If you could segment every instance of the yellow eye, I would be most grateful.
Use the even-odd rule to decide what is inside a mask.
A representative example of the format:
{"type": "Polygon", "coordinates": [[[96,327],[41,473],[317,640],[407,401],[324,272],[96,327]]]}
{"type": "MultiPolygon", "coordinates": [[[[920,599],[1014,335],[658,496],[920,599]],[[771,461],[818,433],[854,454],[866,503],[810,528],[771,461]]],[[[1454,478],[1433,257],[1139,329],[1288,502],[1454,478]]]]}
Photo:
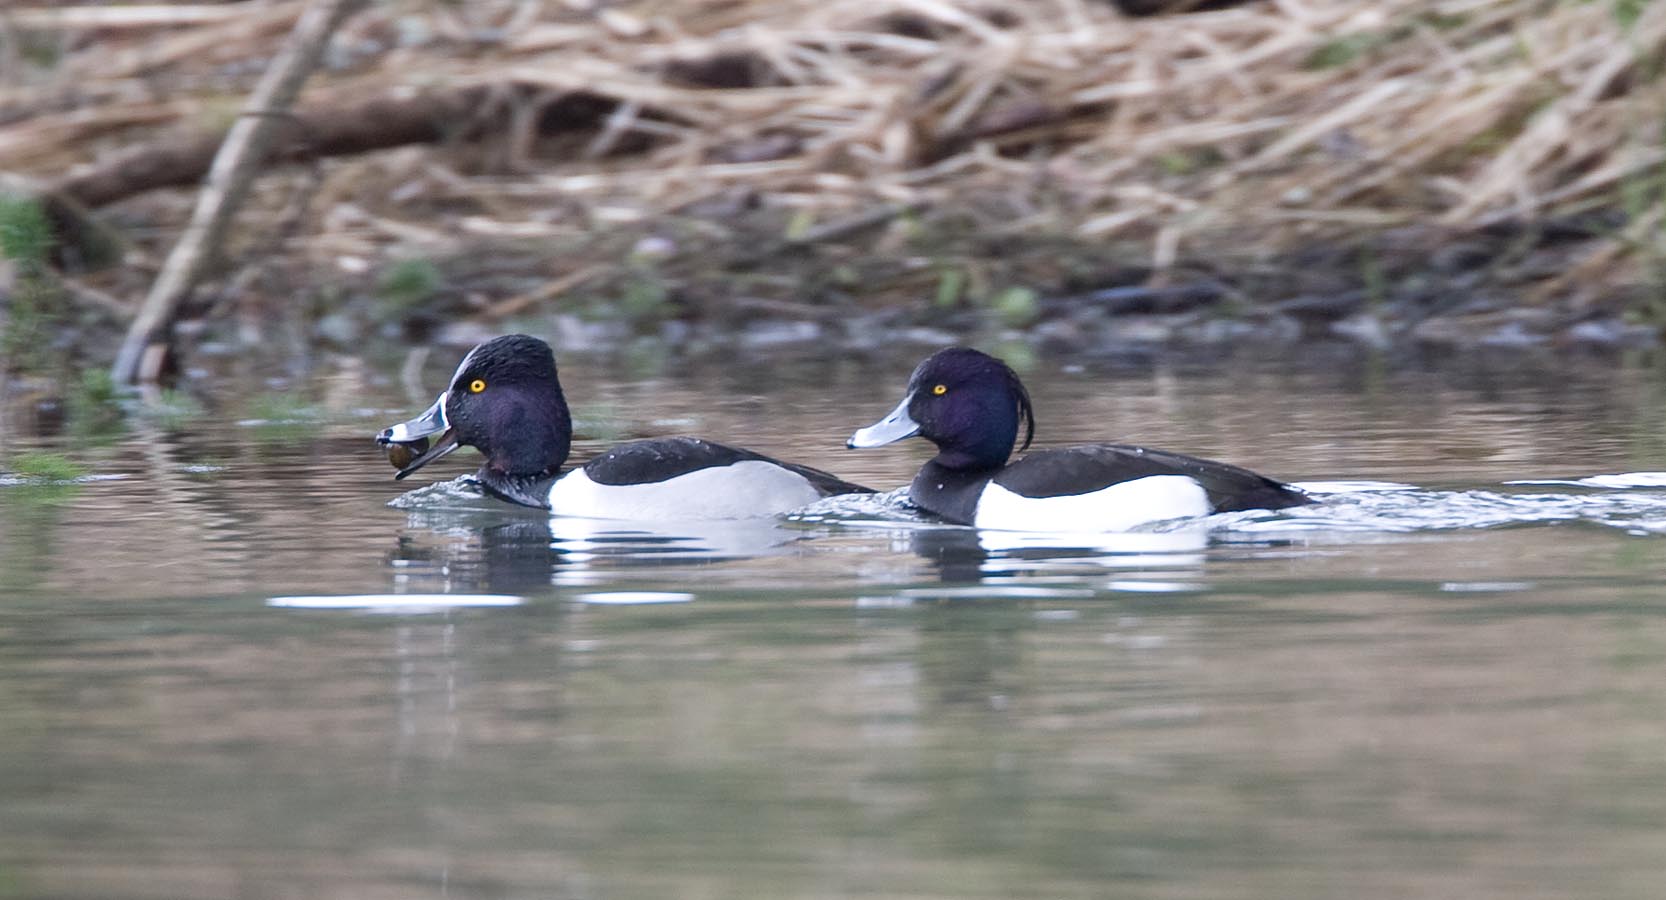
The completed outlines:
{"type": "Polygon", "coordinates": [[[937,384],[932,389],[933,395],[940,396],[944,395],[948,389],[946,385],[942,384],[937,384]]]}
{"type": "Polygon", "coordinates": [[[477,378],[470,382],[469,387],[469,392],[477,394],[483,392],[487,386],[485,381],[477,378]]]}

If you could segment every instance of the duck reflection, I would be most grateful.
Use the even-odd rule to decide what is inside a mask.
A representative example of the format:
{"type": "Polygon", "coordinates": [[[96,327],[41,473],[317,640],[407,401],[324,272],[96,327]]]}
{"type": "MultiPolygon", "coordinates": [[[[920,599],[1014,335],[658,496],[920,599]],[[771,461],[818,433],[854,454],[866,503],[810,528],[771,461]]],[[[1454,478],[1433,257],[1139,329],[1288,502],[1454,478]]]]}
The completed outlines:
{"type": "Polygon", "coordinates": [[[559,555],[561,565],[555,570],[553,582],[562,585],[590,585],[606,579],[620,569],[718,562],[778,555],[805,536],[805,532],[788,528],[780,519],[766,518],[656,522],[556,517],[548,519],[552,550],[559,555]]]}
{"type": "Polygon", "coordinates": [[[556,586],[583,586],[605,582],[631,570],[723,562],[782,554],[807,534],[773,518],[663,522],[591,519],[523,513],[519,511],[454,509],[411,510],[406,529],[389,558],[396,587],[405,590],[530,594],[556,586]]]}
{"type": "Polygon", "coordinates": [[[917,529],[906,532],[911,549],[934,567],[943,582],[964,584],[1037,575],[1082,576],[1112,571],[1132,579],[1148,572],[1171,578],[1178,572],[1202,570],[1208,541],[1208,529],[1200,525],[1159,532],[1080,533],[1015,532],[956,527],[917,529]]]}

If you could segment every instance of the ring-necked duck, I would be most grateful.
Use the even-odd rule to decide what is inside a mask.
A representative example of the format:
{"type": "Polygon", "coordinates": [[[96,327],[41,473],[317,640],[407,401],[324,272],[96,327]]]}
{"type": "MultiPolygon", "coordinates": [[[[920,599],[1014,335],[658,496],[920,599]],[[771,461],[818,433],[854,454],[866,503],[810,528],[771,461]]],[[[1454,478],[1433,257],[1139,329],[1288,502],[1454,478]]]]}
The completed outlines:
{"type": "Polygon", "coordinates": [[[1008,465],[1021,419],[1025,429],[1022,450],[1029,447],[1035,429],[1031,399],[1015,373],[999,359],[966,347],[937,351],[913,371],[903,401],[881,421],[855,432],[846,443],[849,448],[875,447],[917,435],[936,443],[939,453],[924,465],[910,486],[910,499],[917,505],[951,522],[995,529],[1066,532],[1119,531],[1150,522],[1235,510],[1284,508],[1312,502],[1300,490],[1236,466],[1164,451],[1122,445],[1096,444],[1033,452],[1008,465]]]}
{"type": "Polygon", "coordinates": [[[781,514],[831,495],[872,491],[819,470],[780,461],[751,451],[689,437],[634,441],[614,448],[563,476],[560,471],[569,454],[572,429],[552,350],[544,341],[523,334],[493,338],[471,350],[458,366],[445,392],[421,415],[380,432],[377,441],[395,450],[411,444],[422,451],[403,465],[394,477],[401,479],[461,446],[474,446],[486,459],[476,475],[488,491],[506,500],[563,514],[596,518],[659,520],[737,518],[781,514]],[[433,447],[424,447],[427,437],[439,435],[433,447]]]}

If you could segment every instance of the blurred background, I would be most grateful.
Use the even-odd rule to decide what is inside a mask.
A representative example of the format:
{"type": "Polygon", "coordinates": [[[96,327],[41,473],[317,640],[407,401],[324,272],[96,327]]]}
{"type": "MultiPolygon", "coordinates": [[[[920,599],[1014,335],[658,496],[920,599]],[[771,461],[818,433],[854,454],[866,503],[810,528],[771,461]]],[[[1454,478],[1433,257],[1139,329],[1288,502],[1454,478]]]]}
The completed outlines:
{"type": "MultiPolygon", "coordinates": [[[[1019,3],[966,0],[381,0],[358,5],[335,32],[291,113],[277,113],[269,158],[197,283],[166,322],[169,373],[189,372],[207,350],[301,370],[319,355],[409,345],[459,345],[515,328],[552,337],[559,351],[715,353],[799,345],[862,353],[887,345],[1009,340],[1046,352],[1097,355],[1339,343],[1370,349],[1497,345],[1653,348],[1666,313],[1666,224],[1663,219],[1666,6],[1641,0],[1258,0],[1041,0],[1019,3]]],[[[178,4],[12,4],[0,12],[0,199],[5,368],[14,378],[106,364],[186,222],[219,142],[309,4],[304,0],[178,4]]]]}

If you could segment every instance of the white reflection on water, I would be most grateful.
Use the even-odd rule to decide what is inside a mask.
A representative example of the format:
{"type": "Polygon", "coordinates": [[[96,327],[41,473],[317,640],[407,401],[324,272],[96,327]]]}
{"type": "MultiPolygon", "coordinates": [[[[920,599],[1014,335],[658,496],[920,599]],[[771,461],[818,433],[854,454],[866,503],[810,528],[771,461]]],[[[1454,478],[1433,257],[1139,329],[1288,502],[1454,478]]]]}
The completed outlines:
{"type": "Polygon", "coordinates": [[[518,606],[524,599],[518,596],[487,594],[471,594],[421,593],[417,594],[378,594],[287,596],[273,597],[267,600],[268,607],[317,610],[345,610],[369,613],[402,614],[422,614],[444,612],[460,608],[518,606]]]}
{"type": "Polygon", "coordinates": [[[1100,532],[1025,532],[981,529],[977,532],[979,545],[992,555],[1027,550],[1072,550],[1091,551],[1104,557],[1107,564],[1122,567],[1151,565],[1182,566],[1200,563],[1208,542],[1208,529],[1201,522],[1169,523],[1175,530],[1161,531],[1100,532]]]}
{"type": "Polygon", "coordinates": [[[594,605],[645,605],[692,602],[695,598],[695,594],[682,592],[628,591],[613,591],[578,594],[572,597],[573,601],[594,605]]]}
{"type": "Polygon", "coordinates": [[[125,480],[132,476],[122,473],[108,473],[90,474],[61,479],[45,478],[32,475],[0,473],[0,488],[27,486],[57,486],[91,484],[103,482],[125,480]]]}
{"type": "Polygon", "coordinates": [[[1666,472],[1638,472],[1634,473],[1603,474],[1574,479],[1515,480],[1504,482],[1508,485],[1566,485],[1616,489],[1641,488],[1657,488],[1666,487],[1666,472]]]}
{"type": "Polygon", "coordinates": [[[802,537],[802,533],[788,529],[782,521],[774,518],[674,521],[631,521],[552,516],[549,521],[552,545],[568,563],[577,564],[603,561],[612,556],[630,555],[641,558],[663,557],[712,559],[757,557],[770,554],[802,537]]]}

